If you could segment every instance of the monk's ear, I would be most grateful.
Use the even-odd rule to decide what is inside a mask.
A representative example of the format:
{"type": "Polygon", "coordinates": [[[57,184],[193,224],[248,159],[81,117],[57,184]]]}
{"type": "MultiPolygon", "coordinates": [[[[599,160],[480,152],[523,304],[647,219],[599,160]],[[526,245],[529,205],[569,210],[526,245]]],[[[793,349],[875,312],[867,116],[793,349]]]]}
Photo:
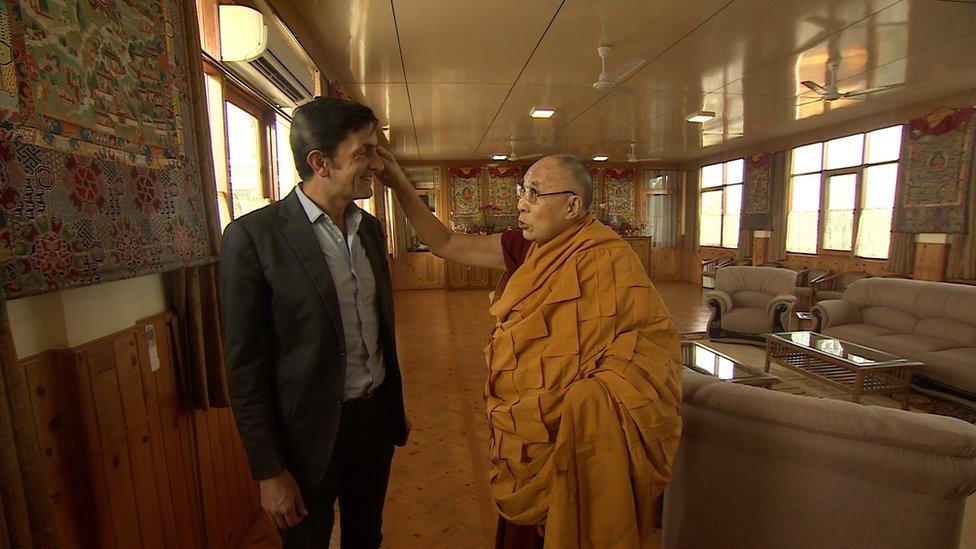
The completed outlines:
{"type": "Polygon", "coordinates": [[[573,195],[567,208],[567,218],[571,219],[580,217],[582,212],[582,198],[577,195],[573,195]]]}
{"type": "Polygon", "coordinates": [[[319,150],[311,150],[306,157],[306,161],[315,175],[324,178],[330,176],[330,159],[319,150]]]}

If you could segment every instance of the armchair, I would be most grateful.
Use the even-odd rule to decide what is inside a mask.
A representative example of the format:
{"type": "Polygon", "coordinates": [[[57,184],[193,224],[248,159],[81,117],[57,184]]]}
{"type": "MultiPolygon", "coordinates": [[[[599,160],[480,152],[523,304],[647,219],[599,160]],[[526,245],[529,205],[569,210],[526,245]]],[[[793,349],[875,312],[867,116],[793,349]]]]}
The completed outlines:
{"type": "Polygon", "coordinates": [[[792,324],[791,320],[796,298],[793,294],[797,274],[792,270],[768,267],[729,266],[716,271],[715,288],[706,293],[707,301],[712,313],[707,330],[711,340],[761,344],[765,344],[762,334],[788,330],[792,324]]]}
{"type": "Polygon", "coordinates": [[[804,311],[810,310],[814,303],[814,284],[831,275],[831,271],[827,269],[812,268],[802,270],[797,272],[797,280],[794,294],[797,298],[797,310],[804,311]]]}
{"type": "Polygon", "coordinates": [[[732,264],[733,260],[730,258],[715,258],[702,260],[701,265],[702,288],[710,289],[715,287],[715,274],[718,269],[732,264]]]}
{"type": "Polygon", "coordinates": [[[860,279],[872,277],[869,273],[862,271],[853,271],[851,272],[841,272],[831,275],[823,277],[818,280],[811,282],[812,294],[812,298],[814,303],[825,300],[841,299],[846,289],[854,282],[860,279]]]}

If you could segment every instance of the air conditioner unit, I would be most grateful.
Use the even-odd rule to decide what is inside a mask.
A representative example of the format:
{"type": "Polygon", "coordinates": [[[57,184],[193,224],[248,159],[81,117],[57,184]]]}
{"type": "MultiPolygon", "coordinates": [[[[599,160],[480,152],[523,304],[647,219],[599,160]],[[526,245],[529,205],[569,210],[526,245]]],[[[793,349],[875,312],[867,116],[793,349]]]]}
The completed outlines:
{"type": "Polygon", "coordinates": [[[223,62],[223,66],[271,102],[282,108],[293,108],[314,97],[315,86],[312,68],[290,47],[286,39],[274,25],[269,25],[267,32],[267,48],[261,55],[251,61],[241,62],[223,62]]]}

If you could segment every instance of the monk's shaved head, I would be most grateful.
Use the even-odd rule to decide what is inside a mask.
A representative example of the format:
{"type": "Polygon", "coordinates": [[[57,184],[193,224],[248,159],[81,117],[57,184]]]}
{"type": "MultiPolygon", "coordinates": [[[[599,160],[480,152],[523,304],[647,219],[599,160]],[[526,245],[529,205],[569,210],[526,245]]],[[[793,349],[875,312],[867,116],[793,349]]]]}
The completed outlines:
{"type": "Polygon", "coordinates": [[[589,171],[580,159],[573,155],[567,154],[551,155],[544,160],[549,160],[564,173],[566,178],[575,188],[582,201],[584,212],[588,212],[591,205],[593,194],[593,185],[592,178],[589,171]]]}

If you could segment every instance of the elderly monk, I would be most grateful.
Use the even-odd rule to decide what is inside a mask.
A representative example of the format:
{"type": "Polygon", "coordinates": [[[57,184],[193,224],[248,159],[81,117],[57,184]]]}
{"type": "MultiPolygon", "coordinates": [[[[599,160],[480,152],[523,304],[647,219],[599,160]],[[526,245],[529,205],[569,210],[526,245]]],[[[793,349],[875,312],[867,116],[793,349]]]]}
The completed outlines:
{"type": "Polygon", "coordinates": [[[485,356],[489,371],[485,394],[490,435],[490,487],[500,515],[497,547],[549,547],[638,548],[659,546],[660,497],[671,476],[672,460],[680,437],[680,360],[678,336],[669,314],[632,249],[616,233],[588,214],[594,188],[588,170],[575,156],[563,155],[544,157],[531,166],[517,187],[519,230],[486,236],[455,234],[434,218],[388,152],[380,149],[385,166],[383,182],[394,190],[399,204],[422,240],[440,257],[467,264],[507,270],[504,289],[497,290],[490,311],[497,319],[485,356]]]}

